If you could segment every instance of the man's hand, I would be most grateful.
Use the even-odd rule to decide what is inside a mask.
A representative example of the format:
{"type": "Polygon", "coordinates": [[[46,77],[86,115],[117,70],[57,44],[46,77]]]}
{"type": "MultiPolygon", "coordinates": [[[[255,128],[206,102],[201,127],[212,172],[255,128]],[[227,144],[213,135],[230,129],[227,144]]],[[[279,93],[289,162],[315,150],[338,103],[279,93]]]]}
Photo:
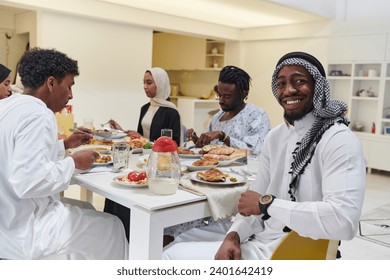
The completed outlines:
{"type": "Polygon", "coordinates": [[[259,200],[261,196],[260,194],[250,190],[243,192],[240,197],[238,205],[238,210],[240,214],[244,216],[257,215],[262,214],[260,213],[259,204],[259,200]]]}
{"type": "Polygon", "coordinates": [[[118,130],[122,130],[123,131],[122,127],[114,120],[112,119],[111,118],[108,122],[110,126],[110,128],[118,130]]]}
{"type": "Polygon", "coordinates": [[[215,139],[219,140],[221,136],[221,132],[219,131],[210,131],[212,132],[208,132],[202,133],[196,142],[194,141],[196,143],[196,147],[200,148],[206,145],[210,144],[211,141],[215,139]]]}
{"type": "Polygon", "coordinates": [[[187,129],[186,136],[186,140],[187,142],[192,141],[195,143],[198,141],[198,137],[195,132],[192,128],[188,128],[190,129],[187,129]]]}
{"type": "Polygon", "coordinates": [[[76,169],[85,170],[91,167],[91,166],[99,156],[100,155],[96,152],[92,150],[82,150],[71,155],[75,163],[75,167],[76,169]]]}
{"type": "Polygon", "coordinates": [[[128,131],[124,131],[130,138],[130,140],[141,138],[144,137],[136,131],[132,130],[126,130],[128,131]]]}
{"type": "Polygon", "coordinates": [[[215,260],[240,260],[241,258],[240,238],[237,232],[230,232],[225,238],[223,242],[217,252],[215,256],[215,260]]]}
{"type": "Polygon", "coordinates": [[[65,149],[75,148],[81,145],[86,144],[93,138],[92,131],[89,129],[81,127],[78,127],[77,129],[85,132],[90,134],[80,133],[82,132],[76,132],[71,135],[66,139],[65,138],[64,142],[65,149]]]}

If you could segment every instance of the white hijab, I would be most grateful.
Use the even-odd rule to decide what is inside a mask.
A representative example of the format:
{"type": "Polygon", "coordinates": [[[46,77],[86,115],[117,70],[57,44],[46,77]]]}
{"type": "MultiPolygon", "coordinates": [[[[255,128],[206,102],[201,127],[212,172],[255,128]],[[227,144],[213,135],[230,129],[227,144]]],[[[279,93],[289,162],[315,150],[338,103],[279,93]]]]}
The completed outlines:
{"type": "Polygon", "coordinates": [[[166,100],[170,95],[170,91],[171,91],[169,78],[166,72],[166,71],[161,68],[156,67],[149,70],[148,70],[151,74],[155,83],[157,88],[157,92],[155,97],[150,99],[150,102],[152,106],[163,107],[168,107],[177,110],[177,108],[175,104],[171,102],[166,100]]]}
{"type": "MultiPolygon", "coordinates": [[[[166,107],[174,109],[178,112],[178,110],[175,104],[171,102],[166,100],[170,95],[171,90],[170,85],[170,81],[168,75],[164,69],[156,67],[148,70],[145,72],[150,72],[156,85],[157,91],[155,97],[150,99],[150,103],[151,105],[146,113],[142,122],[144,133],[144,137],[146,134],[148,138],[150,133],[150,125],[154,116],[157,111],[158,107],[166,107]],[[149,127],[149,128],[145,125],[147,122],[149,127]]],[[[180,129],[180,143],[182,140],[182,129],[180,129]]],[[[181,117],[180,118],[180,124],[182,124],[181,117]]]]}

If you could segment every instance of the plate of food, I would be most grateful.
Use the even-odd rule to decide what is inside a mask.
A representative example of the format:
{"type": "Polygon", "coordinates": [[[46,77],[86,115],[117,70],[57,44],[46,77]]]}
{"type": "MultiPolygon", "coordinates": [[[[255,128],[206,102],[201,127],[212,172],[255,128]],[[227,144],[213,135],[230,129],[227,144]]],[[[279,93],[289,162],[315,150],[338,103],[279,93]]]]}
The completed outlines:
{"type": "Polygon", "coordinates": [[[200,158],[201,156],[201,154],[199,154],[199,150],[201,149],[195,148],[191,149],[187,149],[180,147],[178,149],[178,154],[180,158],[200,158]]]}
{"type": "Polygon", "coordinates": [[[235,158],[231,159],[230,158],[216,157],[209,157],[211,156],[206,154],[201,158],[207,159],[214,158],[218,160],[218,166],[227,166],[244,157],[235,158]]]}
{"type": "Polygon", "coordinates": [[[98,136],[104,139],[111,139],[112,137],[112,131],[111,131],[107,129],[99,129],[94,131],[94,135],[98,136]]]}
{"type": "Polygon", "coordinates": [[[82,145],[78,147],[70,150],[72,154],[78,151],[85,150],[85,149],[90,150],[92,150],[97,152],[100,154],[107,154],[111,152],[111,146],[105,145],[82,145]]]}
{"type": "Polygon", "coordinates": [[[218,160],[218,166],[225,166],[229,165],[238,160],[246,157],[248,153],[248,150],[228,147],[224,147],[220,148],[219,147],[216,149],[214,149],[214,154],[213,151],[208,152],[210,153],[203,154],[202,158],[206,159],[210,159],[213,158],[218,160]]]}
{"type": "Polygon", "coordinates": [[[111,139],[119,139],[123,138],[127,136],[127,134],[121,130],[119,130],[111,129],[112,135],[111,134],[111,139]]]}
{"type": "Polygon", "coordinates": [[[181,161],[181,165],[186,167],[188,171],[192,171],[207,170],[215,167],[218,165],[218,161],[214,159],[201,159],[197,160],[183,160],[181,161]]]}
{"type": "Polygon", "coordinates": [[[109,155],[100,155],[96,160],[95,158],[95,162],[91,165],[94,166],[103,166],[108,165],[113,163],[112,157],[109,155]]]}
{"type": "Polygon", "coordinates": [[[123,175],[117,176],[113,179],[113,182],[120,185],[125,186],[138,188],[139,187],[144,187],[148,185],[148,179],[145,172],[137,172],[133,171],[123,175]]]}
{"type": "Polygon", "coordinates": [[[112,146],[114,142],[110,139],[105,139],[98,136],[94,136],[94,138],[93,138],[90,140],[89,145],[97,145],[110,146],[110,147],[112,146]],[[96,137],[98,137],[100,138],[95,138],[96,137]]]}
{"type": "Polygon", "coordinates": [[[227,172],[223,172],[219,169],[218,168],[214,168],[206,171],[196,171],[189,174],[188,177],[189,178],[194,181],[207,184],[210,185],[232,185],[244,183],[246,182],[246,178],[236,173],[227,172]]]}

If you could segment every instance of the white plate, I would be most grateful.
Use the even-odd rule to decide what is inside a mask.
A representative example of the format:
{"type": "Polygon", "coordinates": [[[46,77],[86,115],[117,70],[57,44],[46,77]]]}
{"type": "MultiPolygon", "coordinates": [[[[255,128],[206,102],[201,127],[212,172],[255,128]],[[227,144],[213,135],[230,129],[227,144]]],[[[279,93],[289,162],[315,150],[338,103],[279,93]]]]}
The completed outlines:
{"type": "Polygon", "coordinates": [[[231,164],[244,157],[238,157],[240,158],[236,158],[229,160],[219,160],[218,162],[218,166],[226,166],[231,164]]]}
{"type": "Polygon", "coordinates": [[[113,161],[110,161],[106,163],[94,163],[91,165],[92,167],[101,166],[105,166],[109,165],[113,163],[113,161]]]}
{"type": "Polygon", "coordinates": [[[78,151],[85,150],[85,149],[92,150],[93,150],[101,154],[111,153],[111,146],[105,145],[82,145],[78,147],[70,150],[72,154],[78,151]]]}
{"type": "Polygon", "coordinates": [[[127,136],[127,134],[123,132],[114,132],[113,130],[112,134],[111,139],[119,139],[123,138],[127,136]]]}
{"type": "Polygon", "coordinates": [[[200,148],[194,148],[190,150],[194,151],[195,154],[178,154],[180,158],[199,158],[203,155],[199,154],[200,148]]]}
{"type": "Polygon", "coordinates": [[[188,172],[189,171],[193,171],[208,170],[212,168],[214,168],[218,165],[202,166],[193,166],[192,163],[198,160],[181,160],[181,165],[187,167],[188,172]]]}
{"type": "Polygon", "coordinates": [[[198,172],[198,171],[188,174],[188,178],[189,178],[194,181],[210,185],[219,185],[223,186],[228,185],[232,185],[244,183],[246,182],[246,178],[236,173],[226,172],[224,172],[221,170],[223,173],[228,175],[225,182],[211,182],[203,180],[197,177],[196,175],[198,172]],[[236,178],[237,180],[236,182],[232,182],[229,178],[236,178]]]}
{"type": "Polygon", "coordinates": [[[121,181],[118,181],[118,178],[120,178],[124,176],[125,175],[121,175],[119,176],[115,176],[117,177],[113,178],[113,182],[120,185],[125,186],[137,188],[141,187],[145,187],[149,185],[147,184],[133,184],[121,181]]]}

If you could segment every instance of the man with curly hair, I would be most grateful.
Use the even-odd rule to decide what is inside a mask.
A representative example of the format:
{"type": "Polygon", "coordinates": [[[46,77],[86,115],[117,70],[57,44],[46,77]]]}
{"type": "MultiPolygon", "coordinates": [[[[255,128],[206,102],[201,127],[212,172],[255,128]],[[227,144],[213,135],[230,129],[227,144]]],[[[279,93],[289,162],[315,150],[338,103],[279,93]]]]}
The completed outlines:
{"type": "Polygon", "coordinates": [[[24,94],[14,95],[3,100],[0,105],[0,165],[0,206],[0,258],[13,259],[38,259],[57,254],[67,254],[76,259],[125,259],[128,254],[128,245],[121,221],[113,215],[62,203],[59,194],[68,188],[74,169],[88,169],[95,160],[96,152],[84,150],[65,158],[65,149],[77,147],[91,137],[85,134],[74,134],[65,140],[58,140],[56,119],[54,113],[62,110],[73,96],[72,91],[75,76],[79,75],[77,62],[57,50],[35,48],[25,53],[21,59],[18,70],[24,87],[24,94]]]}

